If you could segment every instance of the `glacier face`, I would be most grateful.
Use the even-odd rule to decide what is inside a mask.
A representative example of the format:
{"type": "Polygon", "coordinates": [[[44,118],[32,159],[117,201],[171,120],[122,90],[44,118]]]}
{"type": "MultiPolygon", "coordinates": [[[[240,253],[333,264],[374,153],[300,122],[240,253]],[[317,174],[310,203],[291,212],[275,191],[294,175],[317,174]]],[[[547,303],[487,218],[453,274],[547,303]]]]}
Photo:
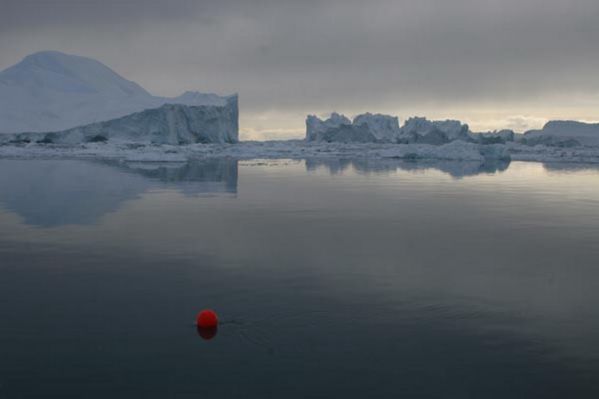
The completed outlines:
{"type": "Polygon", "coordinates": [[[40,132],[0,135],[4,142],[21,143],[72,144],[95,142],[130,142],[152,144],[166,144],[177,145],[199,143],[225,144],[238,142],[238,96],[231,96],[226,101],[225,105],[200,105],[192,106],[177,104],[165,104],[158,108],[150,109],[135,113],[116,119],[91,124],[57,132],[40,132]]]}
{"type": "Polygon", "coordinates": [[[0,72],[0,133],[40,132],[61,131],[75,127],[118,118],[147,109],[158,108],[165,104],[202,105],[226,105],[226,99],[217,95],[192,92],[187,92],[178,97],[170,98],[154,96],[137,84],[125,79],[103,64],[93,59],[50,51],[46,51],[33,54],[24,58],[21,62],[0,72]]]}

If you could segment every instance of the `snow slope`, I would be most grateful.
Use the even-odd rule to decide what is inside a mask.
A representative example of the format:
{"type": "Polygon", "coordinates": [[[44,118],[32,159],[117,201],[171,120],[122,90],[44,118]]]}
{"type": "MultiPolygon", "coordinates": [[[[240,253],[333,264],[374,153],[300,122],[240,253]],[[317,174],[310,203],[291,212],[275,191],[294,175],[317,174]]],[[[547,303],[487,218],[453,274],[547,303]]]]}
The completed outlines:
{"type": "Polygon", "coordinates": [[[190,105],[225,105],[226,99],[217,95],[187,92],[176,98],[166,98],[154,96],[137,84],[125,79],[103,64],[93,59],[50,51],[44,51],[27,56],[19,63],[0,72],[0,133],[41,132],[58,131],[92,123],[110,120],[151,108],[157,108],[168,103],[190,105]]]}

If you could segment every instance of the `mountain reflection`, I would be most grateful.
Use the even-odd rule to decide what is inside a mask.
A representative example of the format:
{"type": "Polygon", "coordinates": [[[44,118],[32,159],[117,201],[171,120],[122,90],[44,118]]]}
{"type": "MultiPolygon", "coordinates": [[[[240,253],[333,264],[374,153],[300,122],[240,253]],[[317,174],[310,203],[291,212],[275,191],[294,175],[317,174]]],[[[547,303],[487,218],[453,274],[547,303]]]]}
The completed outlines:
{"type": "Polygon", "coordinates": [[[126,201],[135,199],[148,190],[164,188],[176,190],[187,196],[237,195],[238,171],[237,160],[225,158],[171,164],[84,161],[80,160],[0,160],[0,204],[5,208],[18,214],[25,224],[46,227],[53,227],[74,224],[92,224],[106,214],[116,211],[126,201]]]}
{"type": "Polygon", "coordinates": [[[414,161],[394,159],[370,159],[366,158],[358,159],[342,159],[333,158],[329,159],[306,159],[306,170],[311,171],[321,168],[328,170],[332,174],[338,174],[352,168],[359,173],[385,173],[394,172],[398,170],[415,171],[429,169],[435,169],[446,173],[455,178],[459,178],[481,174],[487,174],[505,171],[510,166],[510,161],[487,161],[483,162],[469,161],[429,160],[422,160],[414,161]]]}

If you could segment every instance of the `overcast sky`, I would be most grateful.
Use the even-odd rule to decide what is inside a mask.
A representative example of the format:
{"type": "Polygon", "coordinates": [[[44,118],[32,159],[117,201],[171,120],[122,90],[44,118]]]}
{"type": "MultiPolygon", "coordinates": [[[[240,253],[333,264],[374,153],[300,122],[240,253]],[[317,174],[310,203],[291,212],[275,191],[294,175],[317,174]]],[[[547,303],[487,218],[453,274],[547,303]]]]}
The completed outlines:
{"type": "Polygon", "coordinates": [[[543,124],[547,119],[568,118],[599,121],[599,0],[214,0],[0,0],[0,70],[8,67],[34,51],[55,50],[97,58],[128,79],[136,81],[155,95],[177,95],[186,90],[211,91],[224,94],[240,92],[242,139],[302,136],[306,113],[324,114],[334,110],[351,115],[365,111],[389,113],[405,118],[413,115],[461,119],[477,130],[508,127],[522,130],[543,124]]]}

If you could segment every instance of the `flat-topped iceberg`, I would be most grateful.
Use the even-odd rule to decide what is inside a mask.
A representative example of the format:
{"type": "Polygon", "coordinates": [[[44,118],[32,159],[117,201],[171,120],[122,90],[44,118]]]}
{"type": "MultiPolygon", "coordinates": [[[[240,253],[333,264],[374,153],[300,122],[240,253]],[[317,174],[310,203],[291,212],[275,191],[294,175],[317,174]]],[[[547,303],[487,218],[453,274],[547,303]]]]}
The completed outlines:
{"type": "Polygon", "coordinates": [[[534,145],[543,144],[543,145],[563,147],[572,147],[582,145],[599,146],[599,123],[586,123],[574,121],[550,121],[540,130],[532,130],[525,133],[521,140],[522,144],[534,145]]]}
{"type": "Polygon", "coordinates": [[[0,135],[0,143],[16,143],[73,144],[95,142],[130,142],[152,144],[166,144],[177,145],[199,143],[210,143],[221,144],[238,142],[238,100],[236,95],[228,98],[224,105],[207,105],[191,106],[176,104],[167,104],[157,108],[147,110],[116,119],[87,125],[57,132],[40,132],[0,135]]]}

